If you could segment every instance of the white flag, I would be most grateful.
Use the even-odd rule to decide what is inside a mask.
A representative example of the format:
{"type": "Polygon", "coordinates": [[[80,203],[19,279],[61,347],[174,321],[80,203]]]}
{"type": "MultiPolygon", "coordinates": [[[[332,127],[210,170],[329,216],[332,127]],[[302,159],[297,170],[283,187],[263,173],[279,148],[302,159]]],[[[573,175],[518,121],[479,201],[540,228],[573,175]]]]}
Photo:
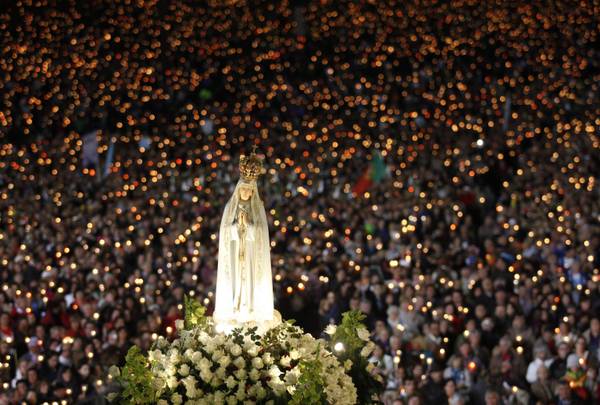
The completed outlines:
{"type": "Polygon", "coordinates": [[[83,143],[82,154],[82,161],[83,167],[88,168],[92,166],[95,167],[99,164],[98,147],[98,141],[96,135],[98,131],[93,131],[82,136],[83,143]]]}

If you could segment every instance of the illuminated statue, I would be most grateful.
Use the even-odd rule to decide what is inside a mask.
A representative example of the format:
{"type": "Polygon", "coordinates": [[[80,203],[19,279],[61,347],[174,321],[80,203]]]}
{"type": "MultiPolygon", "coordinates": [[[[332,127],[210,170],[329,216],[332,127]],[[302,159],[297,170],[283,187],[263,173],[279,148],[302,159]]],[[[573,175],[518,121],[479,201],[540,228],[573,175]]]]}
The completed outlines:
{"type": "Polygon", "coordinates": [[[213,316],[217,325],[224,331],[246,323],[254,323],[258,326],[266,326],[276,321],[277,316],[274,312],[271,264],[270,257],[270,244],[265,209],[258,192],[257,179],[263,171],[263,161],[253,152],[249,157],[241,156],[239,165],[240,177],[233,194],[225,207],[220,227],[215,311],[213,316]]]}

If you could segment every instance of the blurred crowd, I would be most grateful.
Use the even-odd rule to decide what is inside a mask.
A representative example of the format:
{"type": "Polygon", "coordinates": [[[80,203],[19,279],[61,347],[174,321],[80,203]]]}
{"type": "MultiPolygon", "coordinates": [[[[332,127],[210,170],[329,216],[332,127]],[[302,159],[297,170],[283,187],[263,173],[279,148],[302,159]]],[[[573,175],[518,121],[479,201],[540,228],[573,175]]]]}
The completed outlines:
{"type": "Polygon", "coordinates": [[[131,344],[147,349],[159,335],[173,335],[186,293],[213,309],[219,220],[237,179],[238,156],[255,144],[266,157],[267,169],[259,188],[269,216],[276,308],[316,336],[350,308],[362,310],[377,346],[371,360],[385,380],[384,404],[600,404],[600,196],[598,182],[600,163],[600,7],[596,1],[522,1],[430,0],[270,2],[171,0],[18,0],[6,5],[0,13],[0,404],[93,403],[112,385],[105,373],[110,364],[121,364],[131,344]],[[96,149],[83,161],[84,137],[96,149]]]}

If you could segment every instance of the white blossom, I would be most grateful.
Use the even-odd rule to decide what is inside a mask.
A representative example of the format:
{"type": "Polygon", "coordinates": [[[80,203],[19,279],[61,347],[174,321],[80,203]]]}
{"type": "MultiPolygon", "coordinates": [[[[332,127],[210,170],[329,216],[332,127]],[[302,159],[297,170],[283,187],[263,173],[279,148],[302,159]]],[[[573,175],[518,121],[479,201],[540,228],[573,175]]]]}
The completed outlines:
{"type": "Polygon", "coordinates": [[[281,371],[276,365],[273,365],[268,371],[269,376],[273,379],[278,378],[280,377],[281,371]]]}
{"type": "Polygon", "coordinates": [[[362,327],[357,329],[357,334],[360,339],[364,341],[369,341],[370,337],[370,333],[369,332],[366,328],[362,327]]]}
{"type": "MultiPolygon", "coordinates": [[[[342,364],[327,350],[323,340],[317,340],[297,327],[287,325],[278,331],[275,351],[266,350],[254,340],[246,328],[232,334],[216,333],[209,317],[209,325],[186,331],[178,329],[179,338],[171,342],[159,337],[154,349],[148,352],[152,375],[152,386],[157,396],[169,391],[167,400],[156,401],[160,405],[202,405],[249,404],[258,401],[262,403],[268,395],[282,396],[295,393],[300,376],[300,369],[291,365],[304,359],[314,359],[318,354],[322,365],[321,373],[324,383],[322,391],[330,405],[355,405],[357,400],[356,389],[350,377],[346,373],[353,364],[349,360],[342,364]],[[235,366],[233,374],[226,371],[231,364],[235,366]],[[237,344],[241,336],[243,343],[237,344]],[[199,386],[206,387],[203,392],[199,386]],[[289,351],[285,356],[279,355],[289,351]]],[[[369,339],[369,332],[364,328],[358,328],[358,337],[367,342],[361,354],[368,356],[375,346],[369,339]]],[[[337,328],[331,324],[325,332],[334,334],[337,328]]]]}
{"type": "Polygon", "coordinates": [[[369,342],[368,344],[364,346],[361,350],[361,356],[365,357],[365,358],[369,356],[374,349],[374,345],[375,346],[373,342],[369,342]]]}
{"type": "Polygon", "coordinates": [[[183,399],[181,395],[177,393],[173,393],[171,397],[171,402],[175,405],[179,405],[183,403],[183,399]]]}
{"type": "Polygon", "coordinates": [[[291,357],[286,355],[281,358],[280,361],[281,366],[285,367],[286,368],[290,367],[291,357]]]}
{"type": "Polygon", "coordinates": [[[221,367],[226,367],[231,363],[231,359],[228,355],[224,355],[224,356],[220,358],[218,362],[221,367]]]}
{"type": "Polygon", "coordinates": [[[188,365],[184,363],[184,364],[181,365],[179,369],[179,374],[183,377],[189,376],[188,375],[190,370],[188,365]]]}
{"type": "Polygon", "coordinates": [[[234,377],[235,376],[230,375],[225,381],[227,388],[232,389],[235,387],[237,383],[234,377]]]}
{"type": "Polygon", "coordinates": [[[239,369],[235,371],[234,374],[238,380],[243,380],[247,378],[247,374],[246,370],[242,369],[239,369]]]}
{"type": "Polygon", "coordinates": [[[242,353],[242,348],[238,345],[236,344],[231,347],[230,352],[234,357],[240,356],[242,353]]]}
{"type": "Polygon", "coordinates": [[[262,358],[258,357],[256,357],[252,359],[252,367],[253,367],[258,370],[260,370],[264,365],[262,358]]]}
{"type": "Polygon", "coordinates": [[[246,366],[246,362],[244,358],[243,357],[239,357],[235,359],[233,363],[236,367],[236,368],[241,369],[245,367],[246,366]]]}
{"type": "Polygon", "coordinates": [[[263,354],[262,359],[265,365],[269,365],[273,364],[273,359],[271,353],[267,352],[263,354]]]}
{"type": "Polygon", "coordinates": [[[257,381],[260,377],[260,372],[255,368],[256,369],[252,369],[249,374],[249,378],[253,381],[257,381]]]}
{"type": "Polygon", "coordinates": [[[198,364],[203,357],[201,352],[197,351],[195,351],[190,357],[191,361],[195,364],[198,364]]]}

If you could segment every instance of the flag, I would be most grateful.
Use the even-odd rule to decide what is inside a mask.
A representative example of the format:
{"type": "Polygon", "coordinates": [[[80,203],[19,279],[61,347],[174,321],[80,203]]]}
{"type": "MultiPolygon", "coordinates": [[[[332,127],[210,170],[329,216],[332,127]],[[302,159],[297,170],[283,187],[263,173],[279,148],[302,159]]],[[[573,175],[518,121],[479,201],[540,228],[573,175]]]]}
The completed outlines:
{"type": "Polygon", "coordinates": [[[151,146],[152,142],[151,138],[147,136],[143,136],[139,141],[138,144],[138,148],[146,150],[151,146]]]}
{"type": "Polygon", "coordinates": [[[204,135],[209,135],[212,133],[214,126],[214,122],[209,118],[205,118],[201,124],[201,129],[204,135]]]}
{"type": "Polygon", "coordinates": [[[210,99],[211,97],[212,99],[212,93],[209,89],[203,88],[199,93],[199,97],[203,100],[205,101],[210,99]]]}
{"type": "Polygon", "coordinates": [[[352,190],[353,194],[358,196],[362,196],[374,183],[378,183],[382,181],[385,177],[387,173],[387,167],[383,158],[379,151],[376,151],[374,154],[368,167],[364,174],[362,175],[354,186],[352,190]]]}
{"type": "Polygon", "coordinates": [[[99,163],[98,148],[98,141],[96,135],[96,131],[93,131],[82,136],[83,145],[82,150],[82,163],[84,168],[96,168],[99,163]]]}

